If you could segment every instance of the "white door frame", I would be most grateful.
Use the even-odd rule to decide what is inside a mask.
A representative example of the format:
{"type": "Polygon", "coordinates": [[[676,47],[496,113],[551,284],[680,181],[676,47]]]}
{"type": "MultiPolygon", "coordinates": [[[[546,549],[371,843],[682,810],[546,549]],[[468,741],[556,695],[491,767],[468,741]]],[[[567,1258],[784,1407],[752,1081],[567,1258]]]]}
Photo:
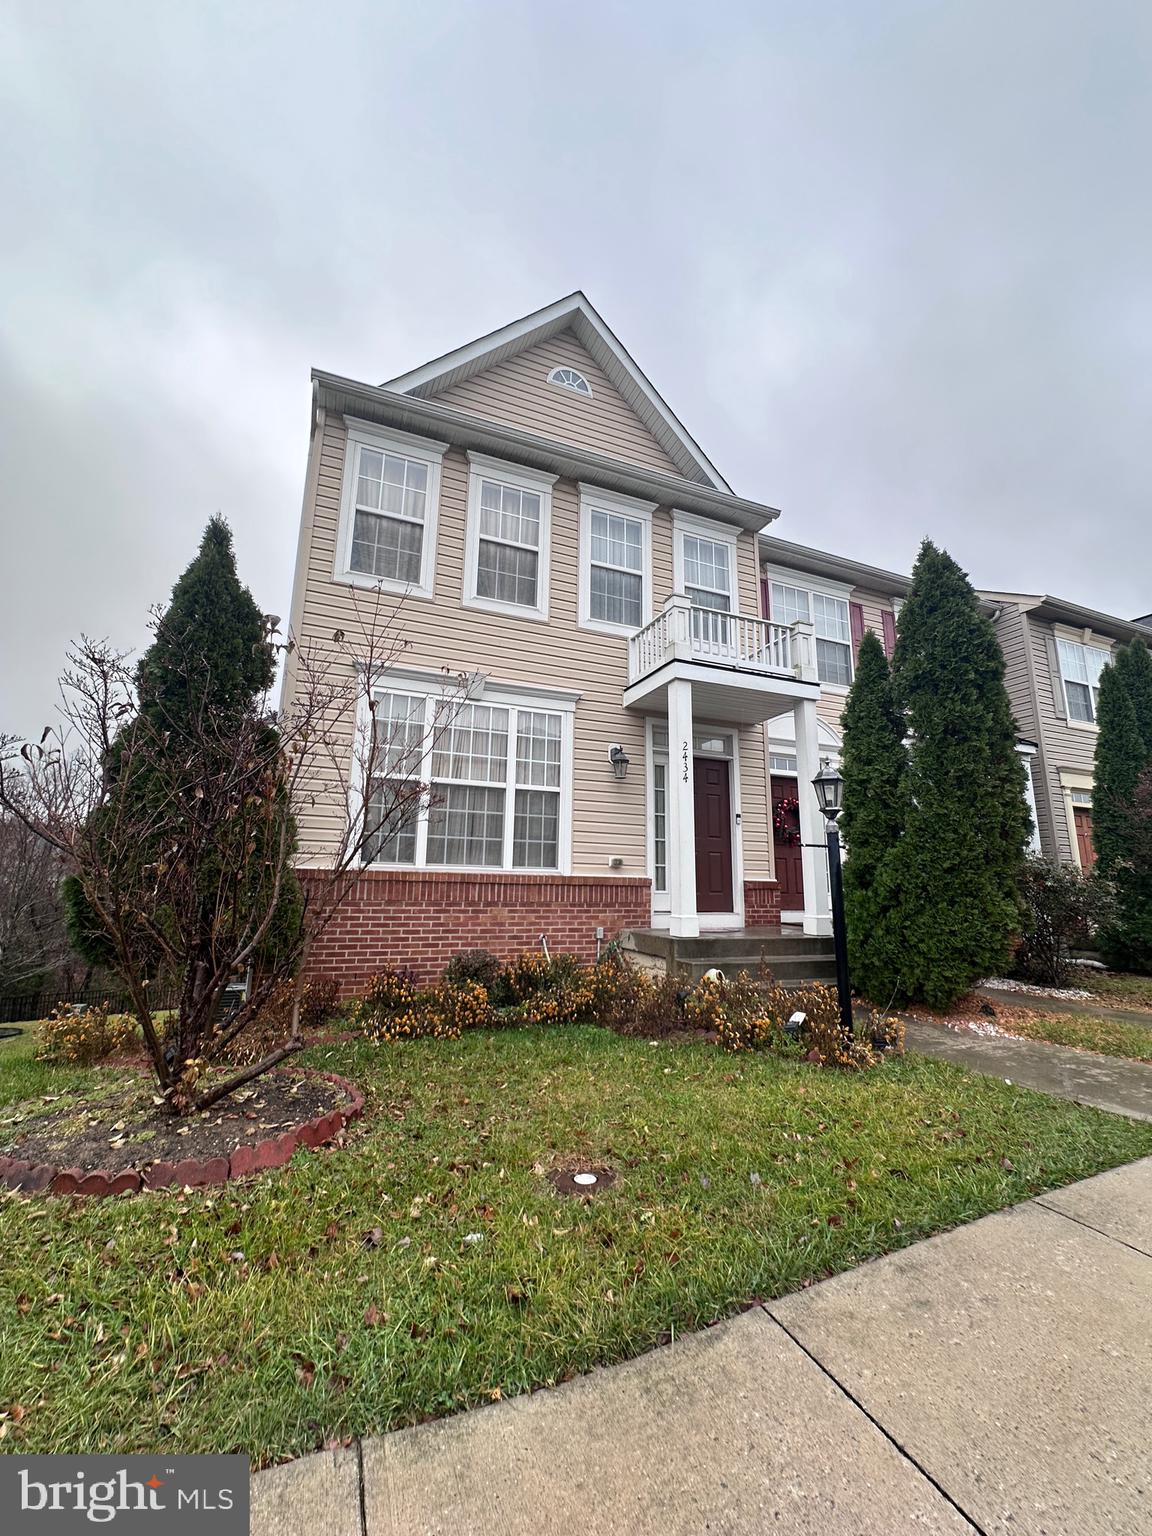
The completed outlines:
{"type": "MultiPolygon", "coordinates": [[[[743,928],[745,919],[739,726],[699,721],[694,723],[693,738],[705,738],[711,735],[727,736],[731,743],[731,752],[699,751],[694,740],[692,755],[730,763],[730,833],[732,853],[732,887],[733,906],[731,912],[698,914],[700,929],[710,931],[743,928]]],[[[654,788],[654,767],[657,760],[668,763],[668,749],[654,747],[654,732],[659,728],[667,729],[665,717],[647,717],[645,734],[646,818],[646,852],[648,873],[652,881],[652,923],[654,927],[667,926],[670,918],[670,898],[667,891],[657,892],[655,886],[654,788]]]]}

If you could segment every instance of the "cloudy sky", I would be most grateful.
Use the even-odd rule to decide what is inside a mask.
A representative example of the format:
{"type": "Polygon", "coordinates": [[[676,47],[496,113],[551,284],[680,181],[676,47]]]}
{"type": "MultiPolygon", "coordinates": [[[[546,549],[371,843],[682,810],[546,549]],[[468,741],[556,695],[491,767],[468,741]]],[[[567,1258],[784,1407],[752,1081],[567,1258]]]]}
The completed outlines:
{"type": "Polygon", "coordinates": [[[582,286],[738,491],[781,507],[780,535],[904,570],[925,532],[944,543],[984,586],[1058,593],[1125,617],[1152,610],[1152,274],[1148,153],[1152,140],[1152,10],[1144,0],[841,0],[424,3],[268,0],[0,0],[0,728],[31,731],[47,720],[67,638],[81,631],[139,645],[149,604],[164,599],[214,511],[233,523],[242,573],[264,607],[287,614],[306,446],[311,365],[377,382],[582,286]]]}

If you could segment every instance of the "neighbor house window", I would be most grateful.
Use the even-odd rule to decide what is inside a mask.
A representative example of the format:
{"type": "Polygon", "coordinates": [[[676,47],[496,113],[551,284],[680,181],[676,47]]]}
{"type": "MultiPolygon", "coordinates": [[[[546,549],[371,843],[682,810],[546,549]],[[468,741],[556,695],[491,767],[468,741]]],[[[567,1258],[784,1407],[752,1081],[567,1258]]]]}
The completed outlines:
{"type": "Polygon", "coordinates": [[[547,618],[549,544],[552,477],[470,453],[469,524],[465,598],[469,603],[521,616],[547,618]]]}
{"type": "Polygon", "coordinates": [[[422,596],[432,596],[441,461],[445,445],[352,422],[348,428],[336,578],[422,596]]]}
{"type": "Polygon", "coordinates": [[[379,819],[382,829],[366,850],[367,862],[479,869],[560,870],[567,859],[566,800],[570,794],[571,708],[534,707],[522,702],[456,702],[439,695],[385,693],[377,701],[376,730],[395,746],[381,748],[370,813],[379,819]],[[403,800],[409,813],[397,823],[387,823],[387,812],[403,800]],[[425,776],[428,792],[415,801],[412,788],[425,776]]]}
{"type": "Polygon", "coordinates": [[[614,632],[633,632],[651,619],[651,520],[654,505],[603,492],[582,483],[580,507],[581,568],[580,573],[580,623],[614,632]]]}
{"type": "Polygon", "coordinates": [[[789,625],[799,622],[812,623],[815,631],[818,675],[822,683],[848,687],[852,681],[852,649],[849,604],[847,600],[827,593],[799,587],[773,579],[770,583],[770,609],[772,622],[789,625]]]}
{"type": "Polygon", "coordinates": [[[592,394],[592,390],[586,378],[578,371],[570,367],[563,366],[555,368],[548,374],[548,382],[590,398],[592,394]]]}
{"type": "Polygon", "coordinates": [[[1110,659],[1110,651],[1101,648],[1057,638],[1057,649],[1066,703],[1068,718],[1073,721],[1090,724],[1095,723],[1101,672],[1110,659]]]}

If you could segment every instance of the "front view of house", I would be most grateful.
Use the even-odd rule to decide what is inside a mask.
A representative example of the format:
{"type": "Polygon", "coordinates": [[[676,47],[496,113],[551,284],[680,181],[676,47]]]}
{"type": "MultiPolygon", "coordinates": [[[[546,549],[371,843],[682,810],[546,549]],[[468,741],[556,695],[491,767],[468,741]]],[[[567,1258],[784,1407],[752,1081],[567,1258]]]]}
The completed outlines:
{"type": "MultiPolygon", "coordinates": [[[[819,658],[833,646],[816,613],[766,618],[758,535],[778,514],[735,495],[581,293],[378,387],[314,374],[314,414],[291,625],[302,646],[355,626],[360,589],[380,590],[400,606],[408,648],[377,700],[377,718],[411,733],[428,729],[449,673],[473,674],[473,682],[424,765],[431,791],[417,817],[377,844],[314,962],[351,988],[387,963],[435,974],[459,949],[483,946],[505,955],[540,942],[585,956],[622,930],[661,928],[680,936],[779,923],[781,906],[774,862],[767,723],[771,720],[794,764],[803,910],[789,913],[810,935],[828,931],[826,876],[818,857],[823,832],[811,787],[821,748],[819,658]]],[[[323,796],[300,826],[303,863],[323,864],[327,821],[323,796]]]]}

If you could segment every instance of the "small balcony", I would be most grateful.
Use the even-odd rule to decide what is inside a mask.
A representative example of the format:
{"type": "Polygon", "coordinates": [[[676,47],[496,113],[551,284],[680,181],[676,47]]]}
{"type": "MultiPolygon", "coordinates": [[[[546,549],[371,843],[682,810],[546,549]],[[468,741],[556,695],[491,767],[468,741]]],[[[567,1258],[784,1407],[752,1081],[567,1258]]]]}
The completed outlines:
{"type": "Polygon", "coordinates": [[[739,723],[758,723],[789,707],[796,699],[819,696],[813,625],[799,622],[790,626],[747,615],[694,606],[686,597],[670,598],[662,612],[629,639],[629,670],[624,705],[662,714],[667,684],[677,678],[692,682],[700,718],[739,723]]]}

